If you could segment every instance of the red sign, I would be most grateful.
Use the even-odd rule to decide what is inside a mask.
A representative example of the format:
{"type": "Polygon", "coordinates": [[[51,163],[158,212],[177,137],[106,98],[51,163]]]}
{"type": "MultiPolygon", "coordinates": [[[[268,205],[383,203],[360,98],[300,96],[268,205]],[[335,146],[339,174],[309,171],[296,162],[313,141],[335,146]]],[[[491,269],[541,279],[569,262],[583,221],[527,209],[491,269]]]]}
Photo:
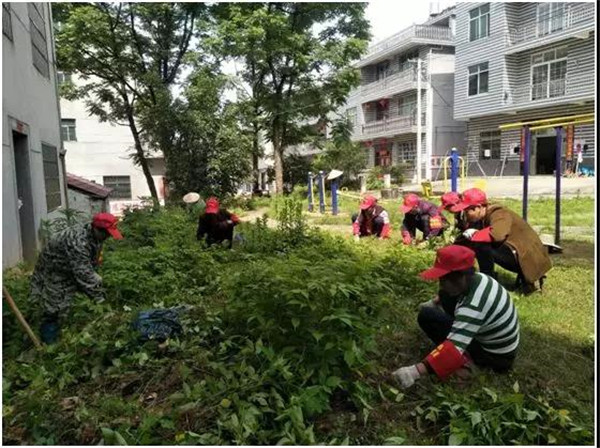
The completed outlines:
{"type": "Polygon", "coordinates": [[[573,156],[574,136],[574,125],[569,125],[568,127],[567,125],[566,142],[567,147],[566,150],[566,161],[572,161],[573,156]]]}

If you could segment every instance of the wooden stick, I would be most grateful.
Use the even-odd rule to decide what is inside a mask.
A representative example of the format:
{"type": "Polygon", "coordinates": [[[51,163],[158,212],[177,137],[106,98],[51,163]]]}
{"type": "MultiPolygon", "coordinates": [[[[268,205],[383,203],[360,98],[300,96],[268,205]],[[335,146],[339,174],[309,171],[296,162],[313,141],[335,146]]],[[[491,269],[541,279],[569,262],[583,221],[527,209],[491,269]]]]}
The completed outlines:
{"type": "Polygon", "coordinates": [[[21,313],[5,286],[3,286],[3,295],[16,317],[22,327],[31,339],[37,349],[43,348],[40,342],[33,332],[21,313]]]}

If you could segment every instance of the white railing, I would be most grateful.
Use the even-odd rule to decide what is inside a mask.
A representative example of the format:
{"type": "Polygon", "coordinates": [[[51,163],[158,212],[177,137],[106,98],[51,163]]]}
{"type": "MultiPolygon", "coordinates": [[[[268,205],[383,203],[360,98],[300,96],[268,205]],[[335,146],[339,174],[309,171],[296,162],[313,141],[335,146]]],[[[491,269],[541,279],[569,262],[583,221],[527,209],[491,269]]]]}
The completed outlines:
{"type": "Polygon", "coordinates": [[[379,94],[383,95],[388,90],[396,92],[402,90],[402,87],[410,88],[417,78],[416,75],[416,70],[412,69],[408,69],[403,71],[397,72],[381,80],[361,86],[361,95],[363,99],[368,96],[375,94],[379,94]]]}
{"type": "MultiPolygon", "coordinates": [[[[365,138],[374,138],[396,134],[409,133],[414,131],[414,127],[417,126],[417,121],[415,116],[400,116],[366,123],[361,126],[356,126],[354,136],[356,138],[362,137],[365,138]]],[[[422,114],[422,126],[425,127],[425,114],[422,114]]]]}
{"type": "Polygon", "coordinates": [[[367,58],[375,54],[389,49],[406,40],[412,38],[429,39],[427,40],[449,42],[453,41],[454,37],[450,28],[436,26],[414,25],[370,47],[369,48],[365,57],[367,58]]]}
{"type": "Polygon", "coordinates": [[[567,95],[567,83],[566,79],[559,79],[557,80],[550,81],[543,83],[529,84],[512,89],[508,92],[504,101],[504,106],[515,105],[561,97],[567,95]]]}
{"type": "Polygon", "coordinates": [[[584,3],[582,4],[565,4],[565,10],[560,11],[556,11],[552,13],[528,22],[522,25],[509,30],[507,45],[512,46],[537,39],[546,37],[556,33],[578,27],[587,24],[594,25],[595,3],[584,3]]]}

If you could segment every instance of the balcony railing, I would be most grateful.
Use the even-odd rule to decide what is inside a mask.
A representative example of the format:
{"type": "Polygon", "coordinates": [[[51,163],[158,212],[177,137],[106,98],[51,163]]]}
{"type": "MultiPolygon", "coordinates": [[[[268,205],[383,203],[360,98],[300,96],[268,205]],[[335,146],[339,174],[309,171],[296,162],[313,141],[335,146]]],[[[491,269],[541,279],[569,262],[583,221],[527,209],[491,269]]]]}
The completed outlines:
{"type": "Polygon", "coordinates": [[[554,12],[545,16],[511,29],[508,35],[508,45],[509,47],[547,37],[557,33],[572,29],[580,28],[585,25],[594,25],[595,3],[584,3],[582,4],[566,4],[564,10],[554,12]]]}
{"type": "Polygon", "coordinates": [[[446,27],[419,25],[414,25],[370,47],[365,58],[367,58],[378,53],[394,47],[400,43],[412,38],[436,41],[452,42],[454,37],[450,28],[446,27]]]}
{"type": "Polygon", "coordinates": [[[516,105],[566,96],[568,92],[566,88],[567,84],[566,79],[559,79],[542,83],[530,84],[512,89],[508,92],[504,101],[505,106],[516,105]]]}
{"type": "Polygon", "coordinates": [[[394,73],[381,80],[361,86],[360,90],[362,101],[365,101],[369,98],[375,99],[413,88],[417,78],[416,70],[412,69],[406,70],[394,73]]]}
{"type": "MultiPolygon", "coordinates": [[[[415,132],[415,128],[417,125],[417,121],[415,116],[400,116],[371,122],[363,124],[362,126],[356,126],[353,135],[355,139],[375,138],[415,132]]],[[[422,114],[422,125],[424,131],[425,121],[425,114],[422,114]]]]}

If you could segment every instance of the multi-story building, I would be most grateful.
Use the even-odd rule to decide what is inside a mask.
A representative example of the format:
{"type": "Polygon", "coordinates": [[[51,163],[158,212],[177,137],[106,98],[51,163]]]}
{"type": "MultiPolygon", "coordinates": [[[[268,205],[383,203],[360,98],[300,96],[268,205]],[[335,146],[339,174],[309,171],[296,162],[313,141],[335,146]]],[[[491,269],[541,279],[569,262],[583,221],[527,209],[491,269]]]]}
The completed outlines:
{"type": "Polygon", "coordinates": [[[432,16],[422,24],[412,26],[370,47],[365,57],[355,64],[361,71],[361,86],[350,93],[345,110],[353,125],[353,140],[360,142],[365,149],[369,167],[397,165],[404,165],[409,180],[436,179],[443,159],[449,155],[451,148],[464,146],[465,127],[463,122],[455,121],[453,117],[454,87],[454,27],[455,13],[452,7],[432,16]]]}
{"type": "MultiPolygon", "coordinates": [[[[454,119],[466,121],[468,131],[467,152],[470,173],[495,175],[520,174],[520,130],[501,131],[498,126],[502,124],[594,113],[595,83],[595,3],[533,3],[491,2],[487,3],[459,3],[456,7],[456,61],[454,99],[454,119]]],[[[556,141],[554,129],[532,132],[530,174],[552,174],[555,167],[556,141]]],[[[594,124],[574,126],[573,139],[568,145],[582,151],[584,165],[594,165],[594,124]]],[[[561,146],[566,151],[567,143],[561,146]]]]}
{"type": "MultiPolygon", "coordinates": [[[[104,122],[100,122],[98,118],[89,114],[82,100],[71,101],[60,99],[62,117],[61,122],[62,139],[67,152],[66,159],[69,172],[112,189],[109,199],[109,212],[118,215],[127,207],[134,207],[142,204],[150,195],[148,184],[141,167],[137,166],[130,156],[134,147],[134,141],[129,127],[104,122]]],[[[164,159],[161,157],[149,158],[150,169],[160,201],[163,202],[165,194],[165,172],[164,159]]],[[[59,81],[80,82],[76,75],[59,72],[59,81]]]]}
{"type": "Polygon", "coordinates": [[[2,61],[2,120],[3,126],[2,143],[2,263],[3,267],[11,266],[22,260],[34,261],[40,243],[38,235],[42,220],[56,218],[58,209],[67,205],[64,159],[60,133],[60,118],[55,63],[55,56],[50,3],[13,3],[3,2],[2,7],[2,38],[3,42],[2,61]]]}

